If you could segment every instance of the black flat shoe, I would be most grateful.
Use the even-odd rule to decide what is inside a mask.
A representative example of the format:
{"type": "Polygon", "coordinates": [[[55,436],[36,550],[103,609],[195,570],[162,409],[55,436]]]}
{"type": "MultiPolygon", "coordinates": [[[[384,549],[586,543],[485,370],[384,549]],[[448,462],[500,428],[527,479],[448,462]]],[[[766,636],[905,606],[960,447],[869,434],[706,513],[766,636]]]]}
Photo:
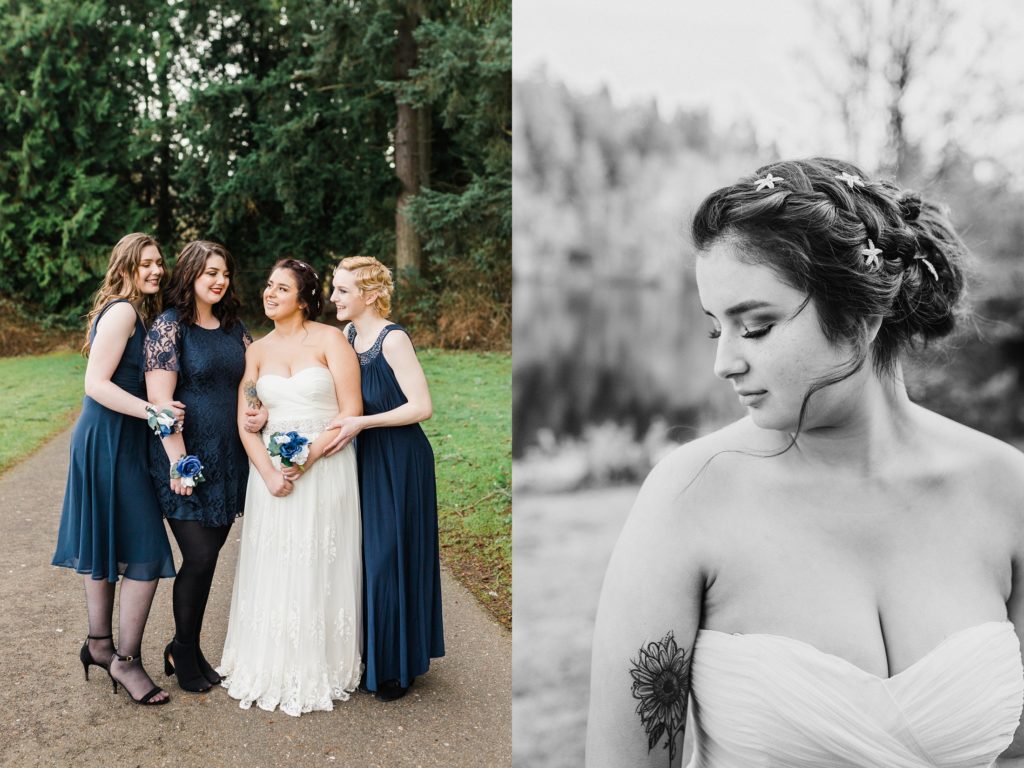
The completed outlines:
{"type": "MultiPolygon", "coordinates": [[[[167,704],[170,700],[169,696],[158,701],[151,701],[156,696],[165,690],[155,685],[145,694],[139,698],[135,698],[127,687],[122,684],[131,700],[137,704],[149,706],[157,706],[167,704]]],[[[133,656],[123,656],[114,651],[114,657],[121,662],[132,664],[137,662],[141,667],[141,655],[133,656]]],[[[113,691],[116,695],[118,687],[118,681],[108,667],[107,672],[111,680],[113,688],[113,691]]]]}
{"type": "Polygon", "coordinates": [[[83,666],[86,682],[89,678],[89,666],[94,665],[109,672],[109,662],[105,664],[94,659],[88,645],[88,641],[91,639],[101,640],[108,639],[112,640],[112,635],[102,636],[94,636],[88,635],[80,651],[80,659],[83,666]]]}
{"type": "Polygon", "coordinates": [[[186,660],[189,658],[188,647],[173,640],[164,648],[164,671],[167,676],[177,676],[179,686],[186,691],[196,693],[208,692],[213,686],[211,682],[200,672],[197,662],[193,660],[190,666],[186,660]],[[183,674],[187,675],[183,679],[183,674]]]}

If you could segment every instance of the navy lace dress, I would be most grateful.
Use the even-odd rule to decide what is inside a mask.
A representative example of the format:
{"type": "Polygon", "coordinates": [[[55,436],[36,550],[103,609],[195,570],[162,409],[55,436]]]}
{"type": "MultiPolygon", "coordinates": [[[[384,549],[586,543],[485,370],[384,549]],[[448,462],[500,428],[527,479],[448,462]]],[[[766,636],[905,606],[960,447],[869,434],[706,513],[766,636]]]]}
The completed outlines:
{"type": "MultiPolygon", "coordinates": [[[[69,469],[53,565],[71,568],[96,580],[117,581],[119,574],[134,580],[144,581],[175,576],[171,551],[146,463],[146,446],[150,432],[145,420],[110,410],[86,395],[80,416],[72,433],[69,469]]],[[[146,395],[142,370],[145,327],[138,318],[135,329],[111,378],[112,382],[127,392],[144,399],[146,395]]],[[[95,336],[96,325],[105,312],[119,300],[105,306],[90,329],[90,343],[95,336]]]]}
{"type": "MultiPolygon", "coordinates": [[[[427,671],[430,659],[444,656],[434,457],[430,443],[418,423],[404,426],[362,430],[356,440],[357,461],[362,515],[365,602],[364,615],[366,686],[374,692],[383,681],[396,680],[407,688],[414,677],[427,671]]],[[[364,413],[368,415],[392,410],[408,402],[381,350],[383,341],[390,331],[406,332],[400,325],[392,324],[384,328],[371,349],[359,354],[364,413]]],[[[348,327],[348,340],[354,345],[355,327],[348,327]]]]}
{"type": "Polygon", "coordinates": [[[240,321],[230,329],[205,329],[195,324],[181,322],[176,309],[168,309],[158,317],[148,333],[145,346],[145,371],[158,370],[176,371],[178,375],[174,398],[187,405],[183,435],[186,451],[202,460],[205,481],[197,485],[190,496],[176,495],[169,486],[169,460],[158,438],[154,436],[149,440],[149,468],[163,514],[169,518],[199,522],[204,527],[228,526],[243,513],[250,462],[238,436],[237,413],[238,387],[245,370],[244,353],[252,338],[240,321]]]}

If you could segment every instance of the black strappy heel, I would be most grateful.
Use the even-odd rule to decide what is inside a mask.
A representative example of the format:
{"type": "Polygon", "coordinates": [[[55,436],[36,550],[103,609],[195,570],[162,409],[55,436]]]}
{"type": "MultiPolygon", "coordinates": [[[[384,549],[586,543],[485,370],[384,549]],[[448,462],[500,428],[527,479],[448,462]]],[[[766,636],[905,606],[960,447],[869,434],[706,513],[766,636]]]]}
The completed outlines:
{"type": "Polygon", "coordinates": [[[112,635],[102,636],[96,636],[88,635],[80,651],[80,658],[84,670],[85,680],[88,681],[89,677],[89,666],[94,665],[99,667],[109,672],[109,662],[104,664],[94,659],[89,648],[88,641],[92,639],[100,640],[107,639],[113,640],[112,635]]]}
{"type": "MultiPolygon", "coordinates": [[[[137,699],[132,695],[130,690],[122,684],[132,701],[140,705],[155,706],[166,704],[170,701],[170,697],[157,701],[152,701],[153,697],[165,691],[154,684],[153,688],[141,697],[137,699]]],[[[141,666],[141,654],[133,656],[121,656],[115,649],[114,655],[118,660],[127,663],[133,663],[138,662],[141,666]]],[[[114,693],[117,694],[118,682],[114,677],[109,667],[107,671],[112,683],[114,693]]]]}

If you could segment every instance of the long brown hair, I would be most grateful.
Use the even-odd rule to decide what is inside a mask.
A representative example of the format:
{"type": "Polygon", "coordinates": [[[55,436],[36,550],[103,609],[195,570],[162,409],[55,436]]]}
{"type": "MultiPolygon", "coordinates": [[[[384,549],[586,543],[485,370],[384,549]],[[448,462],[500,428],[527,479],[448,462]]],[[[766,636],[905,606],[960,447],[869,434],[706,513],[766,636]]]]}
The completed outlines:
{"type": "MultiPolygon", "coordinates": [[[[107,304],[116,299],[127,299],[141,314],[146,325],[161,311],[161,293],[144,294],[138,289],[135,278],[139,268],[143,250],[150,245],[156,247],[162,261],[163,255],[155,239],[145,233],[132,233],[121,238],[112,250],[108,266],[103,283],[95,295],[93,306],[87,317],[86,336],[82,351],[83,355],[88,356],[91,347],[89,337],[93,322],[107,304]]],[[[161,290],[166,282],[168,273],[166,269],[161,277],[161,290]]]]}
{"type": "MultiPolygon", "coordinates": [[[[177,310],[181,322],[194,324],[198,320],[195,301],[194,283],[206,268],[206,263],[211,256],[219,256],[223,258],[230,278],[235,276],[235,262],[229,251],[223,245],[210,241],[198,240],[187,243],[179,254],[175,263],[175,268],[166,292],[166,305],[177,310]]],[[[229,330],[237,321],[238,310],[240,303],[234,293],[234,280],[230,279],[223,296],[212,308],[213,313],[221,322],[223,330],[229,330]]]]}

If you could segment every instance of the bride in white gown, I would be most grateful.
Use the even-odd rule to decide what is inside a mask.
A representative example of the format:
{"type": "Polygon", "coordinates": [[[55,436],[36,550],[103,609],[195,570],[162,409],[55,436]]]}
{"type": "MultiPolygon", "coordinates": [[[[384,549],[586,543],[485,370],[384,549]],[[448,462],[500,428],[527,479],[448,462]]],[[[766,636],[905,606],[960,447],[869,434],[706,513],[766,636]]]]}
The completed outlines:
{"type": "Polygon", "coordinates": [[[239,419],[242,424],[253,387],[270,416],[261,436],[240,430],[251,464],[241,542],[224,651],[218,672],[227,678],[222,683],[243,708],[279,709],[292,717],[314,710],[332,710],[334,700],[346,700],[360,680],[361,599],[360,514],[354,448],[321,459],[323,448],[337,433],[323,428],[339,414],[361,414],[358,360],[337,329],[308,320],[319,314],[323,299],[318,277],[308,264],[290,259],[276,263],[263,295],[266,315],[275,322],[275,330],[249,347],[239,400],[239,419]],[[293,430],[310,439],[309,456],[302,470],[284,468],[270,457],[266,446],[272,434],[293,430]]]}

